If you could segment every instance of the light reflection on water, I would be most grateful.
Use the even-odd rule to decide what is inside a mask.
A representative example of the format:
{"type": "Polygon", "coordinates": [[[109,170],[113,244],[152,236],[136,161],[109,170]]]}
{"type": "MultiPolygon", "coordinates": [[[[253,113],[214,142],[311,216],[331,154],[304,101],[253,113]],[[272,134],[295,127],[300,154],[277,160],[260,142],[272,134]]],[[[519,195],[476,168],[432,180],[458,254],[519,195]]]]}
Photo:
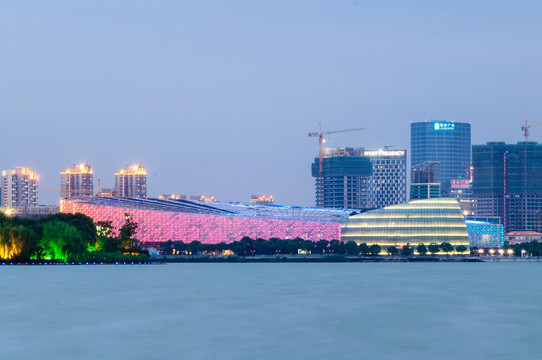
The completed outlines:
{"type": "Polygon", "coordinates": [[[542,263],[352,263],[304,264],[278,263],[274,264],[182,264],[127,266],[42,266],[0,267],[1,294],[0,299],[0,353],[3,358],[99,359],[142,358],[225,359],[357,359],[363,358],[406,359],[448,359],[467,358],[478,359],[541,359],[542,281],[542,263]]]}

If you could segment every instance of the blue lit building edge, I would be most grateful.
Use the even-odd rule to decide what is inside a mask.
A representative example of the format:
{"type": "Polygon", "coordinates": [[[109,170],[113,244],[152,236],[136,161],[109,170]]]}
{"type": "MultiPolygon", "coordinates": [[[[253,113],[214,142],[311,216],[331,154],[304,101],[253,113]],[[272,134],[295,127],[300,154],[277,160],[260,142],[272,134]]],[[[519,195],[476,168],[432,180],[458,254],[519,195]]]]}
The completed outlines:
{"type": "Polygon", "coordinates": [[[502,224],[498,224],[480,221],[466,220],[466,223],[470,246],[480,248],[499,248],[504,246],[504,228],[502,224]]]}

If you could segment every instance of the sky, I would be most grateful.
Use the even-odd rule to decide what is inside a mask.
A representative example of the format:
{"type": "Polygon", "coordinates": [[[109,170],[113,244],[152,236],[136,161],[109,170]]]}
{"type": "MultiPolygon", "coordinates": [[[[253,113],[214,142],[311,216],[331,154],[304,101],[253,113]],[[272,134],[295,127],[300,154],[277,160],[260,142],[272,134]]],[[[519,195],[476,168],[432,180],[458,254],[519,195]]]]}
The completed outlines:
{"type": "MultiPolygon", "coordinates": [[[[542,122],[542,2],[536,1],[233,1],[8,1],[0,0],[0,169],[28,166],[40,173],[39,204],[58,204],[59,193],[42,189],[59,187],[61,170],[75,163],[89,162],[94,170],[95,186],[113,187],[113,172],[129,164],[142,163],[148,173],[147,185],[149,198],[165,193],[215,195],[220,201],[248,201],[252,194],[272,194],[278,204],[314,206],[314,183],[309,167],[318,153],[318,139],[307,136],[322,124],[323,131],[360,127],[366,130],[328,135],[326,145],[334,147],[347,146],[377,149],[386,146],[409,149],[410,122],[434,119],[472,123],[472,144],[494,141],[516,142],[523,140],[522,124],[542,122]]],[[[542,141],[542,126],[531,128],[531,141],[542,141]]]]}

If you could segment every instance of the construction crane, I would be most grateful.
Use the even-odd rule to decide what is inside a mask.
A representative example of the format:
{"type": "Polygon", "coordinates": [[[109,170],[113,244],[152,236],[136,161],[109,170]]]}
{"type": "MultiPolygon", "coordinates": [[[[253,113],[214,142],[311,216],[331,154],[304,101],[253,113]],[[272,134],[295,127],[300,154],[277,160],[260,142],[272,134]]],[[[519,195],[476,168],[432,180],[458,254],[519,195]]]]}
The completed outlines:
{"type": "Polygon", "coordinates": [[[529,133],[529,128],[537,126],[542,125],[542,122],[541,122],[534,124],[529,125],[526,119],[525,124],[525,126],[521,127],[522,131],[524,131],[525,140],[527,143],[528,139],[529,133]]]}
{"type": "Polygon", "coordinates": [[[323,146],[324,140],[323,135],[338,133],[344,132],[348,132],[364,130],[366,128],[360,127],[362,128],[355,128],[340,130],[336,130],[323,132],[322,130],[321,123],[319,123],[319,132],[309,133],[308,136],[311,137],[319,137],[319,166],[318,179],[319,187],[323,186],[322,185],[323,173],[323,146]]]}

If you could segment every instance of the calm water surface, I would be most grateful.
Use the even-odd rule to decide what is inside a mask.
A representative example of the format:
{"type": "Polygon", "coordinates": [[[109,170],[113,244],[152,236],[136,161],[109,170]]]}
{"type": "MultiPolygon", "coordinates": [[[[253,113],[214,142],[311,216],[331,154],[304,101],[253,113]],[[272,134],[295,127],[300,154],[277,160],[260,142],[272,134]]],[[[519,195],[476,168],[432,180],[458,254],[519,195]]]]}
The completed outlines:
{"type": "Polygon", "coordinates": [[[136,266],[54,266],[0,267],[1,294],[0,299],[0,358],[33,359],[138,359],[161,358],[184,359],[542,359],[542,263],[366,264],[362,263],[280,264],[179,264],[136,266]]]}

